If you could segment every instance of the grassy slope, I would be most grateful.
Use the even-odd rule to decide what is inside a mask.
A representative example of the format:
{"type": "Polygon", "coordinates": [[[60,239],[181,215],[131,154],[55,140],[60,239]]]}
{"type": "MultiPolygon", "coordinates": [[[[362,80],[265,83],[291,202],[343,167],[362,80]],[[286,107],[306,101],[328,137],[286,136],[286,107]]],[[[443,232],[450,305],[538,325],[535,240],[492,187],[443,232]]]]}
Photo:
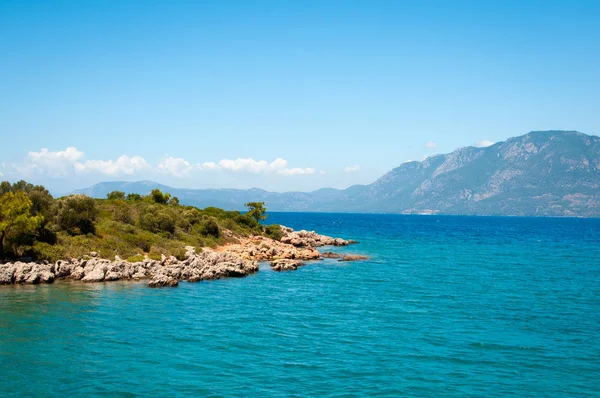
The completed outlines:
{"type": "MultiPolygon", "coordinates": [[[[53,261],[63,258],[79,258],[94,251],[104,258],[113,258],[116,254],[131,261],[141,260],[146,253],[150,258],[160,259],[161,254],[173,255],[181,259],[185,251],[185,246],[193,246],[199,249],[203,247],[213,247],[226,243],[235,241],[237,237],[263,234],[263,227],[253,219],[238,212],[230,212],[215,208],[198,209],[190,206],[153,204],[146,201],[134,201],[95,199],[98,212],[95,223],[95,234],[79,235],[70,234],[64,231],[57,231],[57,242],[53,245],[38,242],[33,246],[37,259],[53,261]],[[154,223],[146,217],[153,217],[159,221],[154,223]],[[148,224],[157,225],[150,228],[148,224]]],[[[267,235],[278,228],[266,228],[267,235]]]]}

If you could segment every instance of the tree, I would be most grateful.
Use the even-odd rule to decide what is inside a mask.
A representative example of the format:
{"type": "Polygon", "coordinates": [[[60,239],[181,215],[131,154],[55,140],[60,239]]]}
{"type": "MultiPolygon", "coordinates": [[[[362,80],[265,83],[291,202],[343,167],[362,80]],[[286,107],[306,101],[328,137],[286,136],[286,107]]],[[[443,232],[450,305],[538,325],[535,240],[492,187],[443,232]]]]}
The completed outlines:
{"type": "Polygon", "coordinates": [[[57,218],[59,227],[73,235],[82,234],[95,233],[95,227],[94,223],[97,215],[96,203],[91,197],[83,195],[71,195],[58,201],[58,209],[57,218]]]}
{"type": "Polygon", "coordinates": [[[267,219],[265,204],[265,202],[251,202],[244,204],[248,209],[246,215],[252,218],[258,222],[262,221],[267,219]]]}
{"type": "MultiPolygon", "coordinates": [[[[25,192],[20,191],[15,193],[9,192],[0,197],[0,253],[5,255],[8,244],[12,241],[17,241],[25,235],[33,234],[39,228],[43,221],[43,216],[31,214],[32,205],[31,201],[25,192]]],[[[17,251],[13,249],[13,255],[17,251]]]]}
{"type": "Polygon", "coordinates": [[[0,184],[0,196],[1,196],[12,191],[11,184],[7,181],[2,181],[0,184]]]}
{"type": "Polygon", "coordinates": [[[168,204],[169,200],[171,197],[170,193],[163,194],[161,190],[159,189],[153,189],[150,193],[150,197],[153,202],[159,204],[168,204]]]}
{"type": "Polygon", "coordinates": [[[116,190],[107,194],[107,199],[110,200],[125,200],[125,192],[116,190]]]}
{"type": "Polygon", "coordinates": [[[154,233],[166,232],[172,235],[175,231],[176,225],[176,219],[171,209],[166,208],[154,205],[151,205],[144,210],[139,219],[139,223],[142,228],[154,233]]]}
{"type": "Polygon", "coordinates": [[[175,206],[180,204],[178,197],[174,196],[171,198],[170,199],[169,204],[175,206]]]}
{"type": "Polygon", "coordinates": [[[129,201],[138,201],[142,200],[142,196],[139,194],[135,193],[131,193],[127,195],[126,200],[129,201]]]}

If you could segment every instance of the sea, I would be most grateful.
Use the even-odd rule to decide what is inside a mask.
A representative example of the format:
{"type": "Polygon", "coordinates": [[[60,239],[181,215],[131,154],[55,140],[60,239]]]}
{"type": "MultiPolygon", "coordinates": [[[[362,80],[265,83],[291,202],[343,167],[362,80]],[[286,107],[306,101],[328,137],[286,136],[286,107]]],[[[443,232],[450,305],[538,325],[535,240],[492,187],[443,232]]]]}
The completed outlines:
{"type": "Polygon", "coordinates": [[[144,283],[114,282],[95,284],[61,282],[35,286],[0,286],[0,397],[27,396],[89,397],[94,396],[127,397],[147,396],[258,397],[508,397],[600,397],[600,219],[478,217],[354,214],[272,213],[267,221],[359,241],[357,245],[323,250],[368,255],[370,260],[345,263],[332,259],[309,263],[295,271],[275,272],[263,263],[259,272],[248,277],[191,283],[183,282],[176,288],[149,289],[144,283]]]}

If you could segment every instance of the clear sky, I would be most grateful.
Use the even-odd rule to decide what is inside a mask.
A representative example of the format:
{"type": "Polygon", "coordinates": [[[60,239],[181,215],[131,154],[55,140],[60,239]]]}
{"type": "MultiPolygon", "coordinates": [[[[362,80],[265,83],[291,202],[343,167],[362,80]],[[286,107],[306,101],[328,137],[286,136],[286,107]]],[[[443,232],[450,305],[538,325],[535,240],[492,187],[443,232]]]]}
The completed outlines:
{"type": "Polygon", "coordinates": [[[0,1],[0,172],[6,180],[25,179],[44,184],[59,193],[101,181],[150,179],[178,187],[203,188],[261,188],[278,191],[303,190],[368,183],[403,162],[453,150],[458,147],[499,141],[534,130],[563,129],[600,134],[600,1],[224,1],[0,1]]]}

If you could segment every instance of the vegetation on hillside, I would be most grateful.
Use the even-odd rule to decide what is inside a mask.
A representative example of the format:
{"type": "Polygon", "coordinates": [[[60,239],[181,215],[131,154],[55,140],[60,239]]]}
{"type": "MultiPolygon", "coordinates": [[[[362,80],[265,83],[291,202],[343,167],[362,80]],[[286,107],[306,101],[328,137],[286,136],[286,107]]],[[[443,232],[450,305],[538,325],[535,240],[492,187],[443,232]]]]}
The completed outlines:
{"type": "Polygon", "coordinates": [[[264,202],[252,202],[247,204],[248,212],[244,214],[212,207],[203,209],[179,204],[179,199],[157,189],[153,190],[146,196],[115,191],[109,193],[106,199],[94,199],[84,195],[72,195],[56,199],[42,186],[35,186],[24,181],[11,184],[5,181],[0,184],[0,259],[28,256],[40,260],[54,261],[64,258],[79,258],[93,251],[98,252],[101,257],[110,258],[116,255],[132,260],[141,260],[145,255],[158,259],[163,254],[182,258],[186,246],[203,247],[212,247],[234,241],[239,237],[264,234],[275,239],[281,239],[281,231],[278,225],[263,226],[259,223],[267,218],[264,202]]]}

